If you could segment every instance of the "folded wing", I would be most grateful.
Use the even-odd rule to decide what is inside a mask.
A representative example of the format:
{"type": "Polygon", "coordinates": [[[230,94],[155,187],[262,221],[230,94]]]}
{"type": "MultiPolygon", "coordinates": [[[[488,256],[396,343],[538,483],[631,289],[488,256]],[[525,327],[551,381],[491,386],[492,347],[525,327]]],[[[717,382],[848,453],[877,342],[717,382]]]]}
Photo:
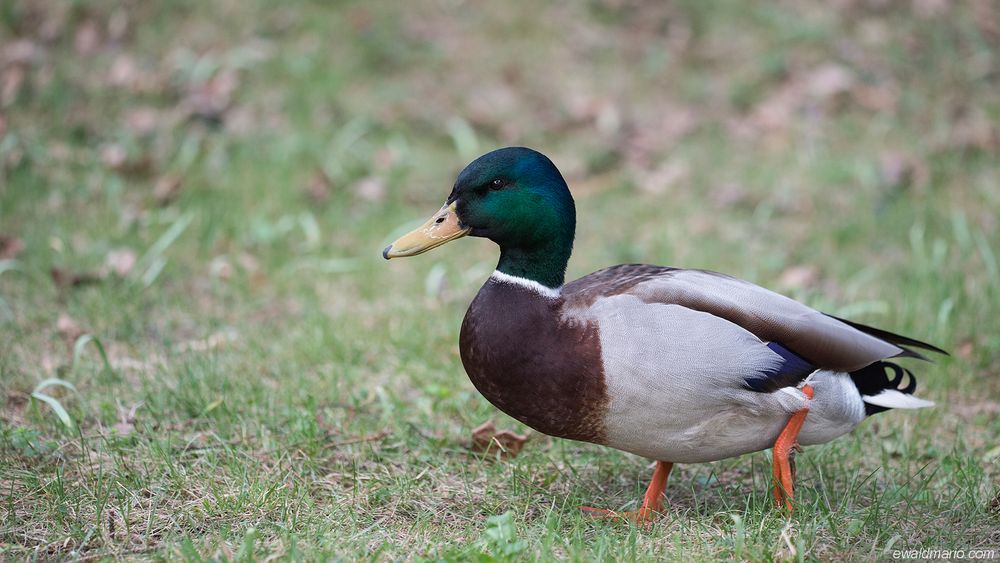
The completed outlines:
{"type": "Polygon", "coordinates": [[[773,350],[787,359],[789,370],[797,376],[804,370],[802,362],[814,368],[846,372],[858,370],[878,361],[899,356],[922,357],[907,347],[918,347],[934,351],[940,350],[922,342],[832,317],[784,296],[742,280],[718,273],[700,270],[687,270],[645,265],[621,265],[596,272],[566,285],[562,292],[567,301],[578,301],[582,306],[599,298],[617,294],[631,294],[648,303],[674,304],[722,318],[741,327],[767,343],[777,343],[781,350],[773,350]]]}

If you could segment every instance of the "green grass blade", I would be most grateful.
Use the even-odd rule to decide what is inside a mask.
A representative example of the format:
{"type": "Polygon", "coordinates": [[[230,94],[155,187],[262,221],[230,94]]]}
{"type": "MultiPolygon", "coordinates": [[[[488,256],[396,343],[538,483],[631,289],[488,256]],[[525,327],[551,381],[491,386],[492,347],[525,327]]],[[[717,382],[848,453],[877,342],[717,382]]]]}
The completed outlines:
{"type": "Polygon", "coordinates": [[[51,386],[62,386],[78,394],[78,392],[75,386],[71,383],[62,379],[56,378],[47,378],[37,384],[33,392],[34,393],[39,393],[44,389],[51,386]]]}
{"type": "Polygon", "coordinates": [[[65,426],[72,429],[75,425],[72,419],[66,410],[58,400],[46,394],[37,391],[30,394],[33,398],[44,402],[49,405],[65,426]]]}
{"type": "Polygon", "coordinates": [[[89,334],[84,334],[77,338],[74,344],[73,351],[73,356],[70,373],[75,374],[78,368],[82,354],[87,345],[91,343],[96,347],[103,362],[105,370],[110,373],[114,374],[115,372],[111,364],[105,348],[99,338],[89,334]]]}

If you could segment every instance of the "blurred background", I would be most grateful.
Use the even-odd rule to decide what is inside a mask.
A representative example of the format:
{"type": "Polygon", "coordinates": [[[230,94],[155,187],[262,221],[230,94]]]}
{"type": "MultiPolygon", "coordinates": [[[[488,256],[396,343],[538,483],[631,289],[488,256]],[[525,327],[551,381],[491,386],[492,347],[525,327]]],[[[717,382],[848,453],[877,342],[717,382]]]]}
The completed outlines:
{"type": "MultiPolygon", "coordinates": [[[[519,463],[582,463],[576,482],[537,484],[530,494],[500,467],[479,468],[507,484],[492,488],[462,472],[468,431],[490,417],[521,431],[474,392],[457,357],[457,332],[464,309],[495,265],[497,250],[489,241],[465,240],[412,260],[382,261],[382,246],[438,209],[460,168],[479,154],[504,145],[526,145],[546,153],[564,173],[577,200],[579,227],[569,278],[624,261],[720,270],[789,294],[823,310],[936,343],[954,354],[939,366],[916,366],[925,394],[947,407],[879,422],[896,430],[867,427],[868,438],[821,450],[818,465],[843,457],[893,465],[901,478],[927,464],[972,478],[927,484],[924,514],[949,508],[966,515],[959,527],[915,519],[861,525],[846,539],[815,534],[804,540],[830,554],[854,554],[884,526],[920,544],[994,537],[999,391],[996,362],[1000,348],[1000,5],[992,0],[869,0],[738,2],[593,0],[571,3],[431,1],[408,2],[116,1],[3,0],[0,9],[0,477],[4,500],[0,553],[17,558],[39,547],[50,555],[202,552],[215,555],[245,544],[249,526],[270,553],[350,552],[379,546],[397,557],[477,535],[481,511],[561,495],[604,495],[627,503],[645,475],[644,461],[595,448],[533,437],[519,463]],[[401,477],[422,470],[432,458],[445,465],[412,484],[401,477]],[[454,473],[462,473],[466,494],[455,494],[454,473]],[[304,521],[288,515],[287,504],[303,507],[304,521]],[[53,490],[55,476],[77,486],[53,490]]],[[[728,471],[741,494],[753,491],[733,464],[685,468],[681,480],[728,471]]],[[[698,510],[698,494],[679,492],[681,503],[698,510]]],[[[857,469],[833,464],[828,472],[845,479],[857,469]]]]}

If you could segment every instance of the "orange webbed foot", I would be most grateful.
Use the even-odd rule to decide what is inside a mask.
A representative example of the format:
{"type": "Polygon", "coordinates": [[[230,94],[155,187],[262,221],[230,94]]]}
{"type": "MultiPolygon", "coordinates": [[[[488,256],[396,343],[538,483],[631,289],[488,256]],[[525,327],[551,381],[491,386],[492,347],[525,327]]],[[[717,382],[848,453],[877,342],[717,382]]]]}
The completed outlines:
{"type": "Polygon", "coordinates": [[[621,519],[628,520],[640,525],[649,525],[662,510],[662,497],[668,477],[674,465],[670,462],[657,461],[653,476],[643,498],[643,504],[638,511],[621,512],[585,506],[579,508],[585,515],[601,519],[621,519]]]}
{"type": "MultiPolygon", "coordinates": [[[[775,442],[772,453],[773,496],[777,505],[785,507],[789,512],[793,511],[795,466],[794,461],[794,454],[801,449],[797,441],[797,437],[803,425],[809,408],[803,408],[793,414],[775,442]]],[[[802,386],[802,392],[811,400],[814,395],[814,389],[809,384],[802,386]]]]}

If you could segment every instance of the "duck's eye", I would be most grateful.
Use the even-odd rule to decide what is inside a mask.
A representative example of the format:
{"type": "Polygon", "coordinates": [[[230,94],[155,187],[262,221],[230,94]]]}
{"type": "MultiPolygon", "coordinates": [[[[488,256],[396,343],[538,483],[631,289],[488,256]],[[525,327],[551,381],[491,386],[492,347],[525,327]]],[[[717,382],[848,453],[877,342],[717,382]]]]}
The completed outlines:
{"type": "Polygon", "coordinates": [[[490,188],[493,190],[498,190],[504,187],[507,184],[501,179],[494,179],[490,184],[490,188]]]}

